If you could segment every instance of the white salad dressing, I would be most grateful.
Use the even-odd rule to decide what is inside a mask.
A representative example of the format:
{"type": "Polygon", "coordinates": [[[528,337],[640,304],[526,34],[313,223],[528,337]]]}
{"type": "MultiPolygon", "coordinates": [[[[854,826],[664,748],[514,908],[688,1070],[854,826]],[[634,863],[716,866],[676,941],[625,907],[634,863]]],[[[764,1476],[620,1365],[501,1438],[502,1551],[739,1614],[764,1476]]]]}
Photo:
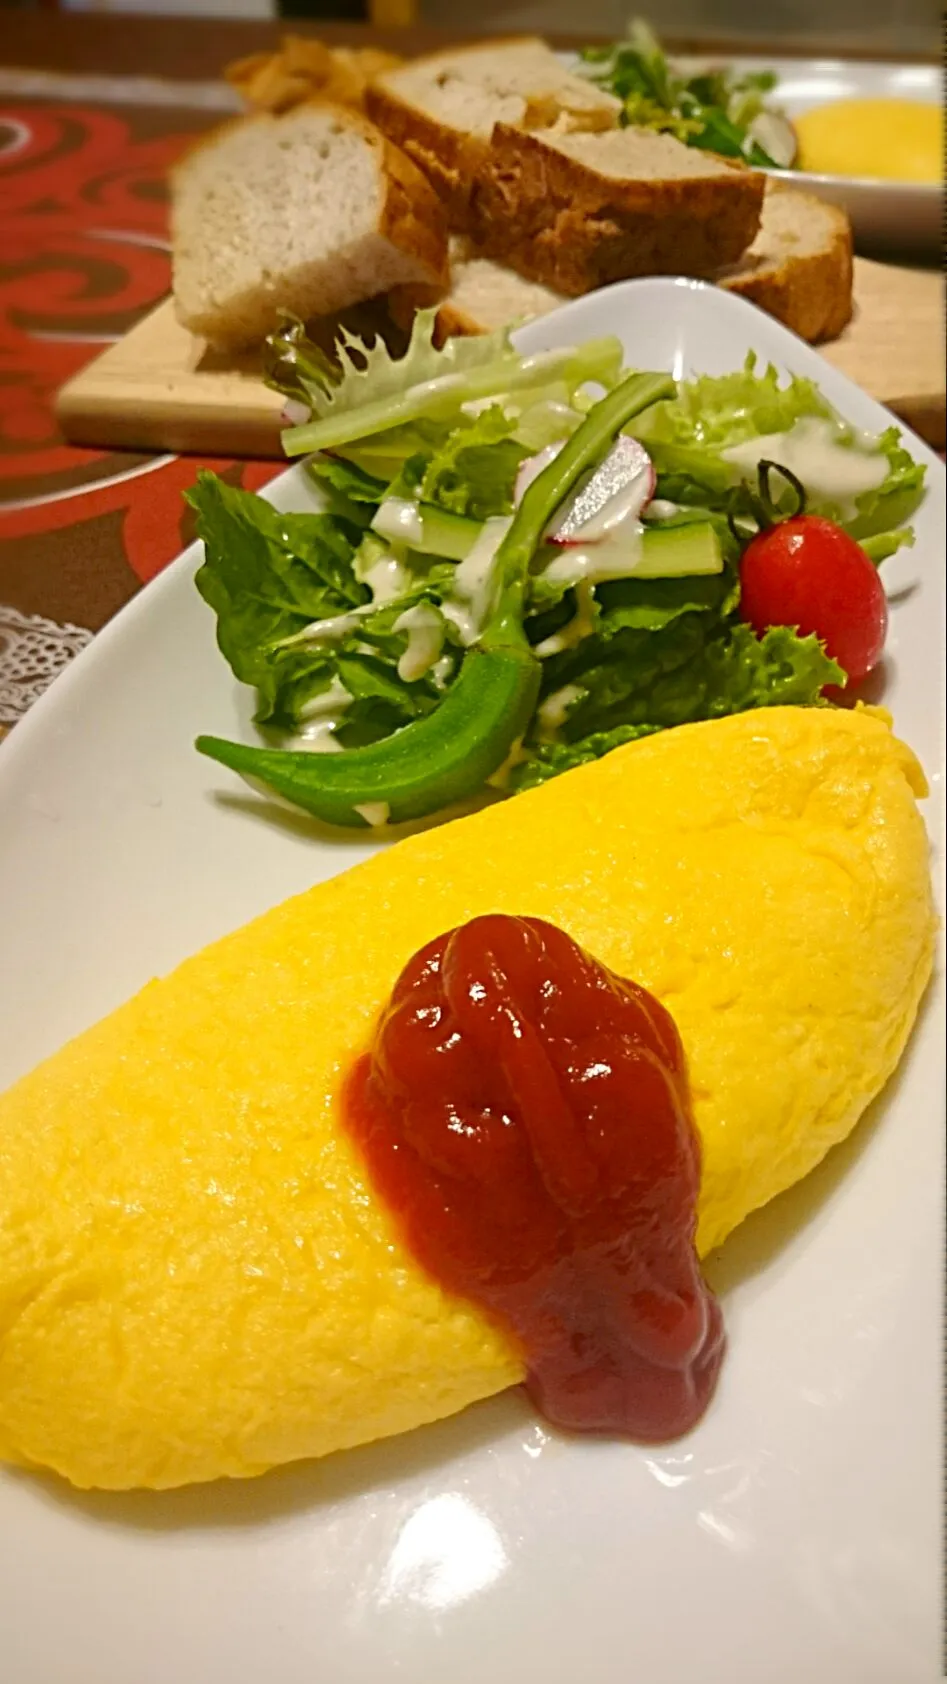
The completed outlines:
{"type": "Polygon", "coordinates": [[[627,522],[608,539],[585,546],[571,546],[561,549],[543,571],[543,577],[556,584],[575,586],[582,582],[592,584],[610,579],[634,576],[640,569],[642,524],[636,520],[627,522]]]}
{"type": "Polygon", "coordinates": [[[558,631],[535,646],[534,653],[542,660],[575,646],[595,630],[595,605],[591,583],[583,581],[576,586],[577,611],[573,619],[558,631]]]}
{"type": "Polygon", "coordinates": [[[523,737],[518,737],[514,741],[504,762],[486,780],[489,787],[502,791],[507,788],[510,774],[515,767],[529,758],[523,748],[523,737]]]}
{"type": "Polygon", "coordinates": [[[841,431],[836,423],[826,418],[804,417],[786,432],[754,437],[722,451],[722,458],[744,473],[755,473],[761,460],[770,460],[790,470],[815,498],[837,504],[849,518],[855,514],[857,497],[880,486],[888,474],[888,459],[876,449],[871,454],[846,431],[841,431]]]}
{"type": "Polygon", "coordinates": [[[584,693],[579,685],[568,684],[547,696],[537,709],[537,718],[542,738],[554,737],[565,720],[573,703],[584,693]]]}
{"type": "Polygon", "coordinates": [[[398,557],[389,553],[376,558],[369,567],[359,566],[356,559],[355,573],[360,583],[364,583],[371,592],[373,604],[377,606],[390,601],[405,593],[409,586],[409,576],[398,557]]]}
{"type": "Polygon", "coordinates": [[[300,729],[280,746],[286,749],[325,753],[343,752],[343,747],[334,734],[353,698],[337,676],[333,676],[330,685],[304,705],[299,714],[300,729]]]}
{"type": "Polygon", "coordinates": [[[442,615],[456,626],[465,646],[474,643],[481,633],[493,607],[495,594],[494,564],[499,547],[511,524],[511,517],[493,517],[487,519],[467,557],[457,566],[450,597],[442,603],[442,615]]]}
{"type": "Polygon", "coordinates": [[[517,474],[514,493],[514,506],[518,507],[526,490],[555,458],[563,448],[564,439],[550,444],[537,453],[523,460],[517,474]]]}
{"type": "Polygon", "coordinates": [[[389,803],[384,802],[357,804],[353,808],[365,821],[372,828],[380,828],[387,824],[390,813],[389,803]]]}
{"type": "Polygon", "coordinates": [[[445,628],[443,616],[432,604],[421,602],[403,612],[393,624],[393,631],[407,633],[407,645],[399,659],[397,669],[399,677],[406,683],[414,682],[436,665],[443,645],[445,628]]]}
{"type": "Polygon", "coordinates": [[[419,503],[415,500],[391,496],[386,498],[382,507],[384,514],[384,535],[394,541],[399,541],[408,546],[420,546],[423,542],[423,528],[419,503]]]}
{"type": "Polygon", "coordinates": [[[346,636],[357,629],[361,618],[375,611],[375,603],[369,603],[337,615],[309,623],[298,632],[280,641],[277,647],[290,647],[297,644],[329,644],[340,641],[346,636]]]}
{"type": "Polygon", "coordinates": [[[431,670],[431,676],[436,686],[441,690],[445,687],[454,670],[454,657],[450,654],[446,654],[436,661],[431,670]]]}

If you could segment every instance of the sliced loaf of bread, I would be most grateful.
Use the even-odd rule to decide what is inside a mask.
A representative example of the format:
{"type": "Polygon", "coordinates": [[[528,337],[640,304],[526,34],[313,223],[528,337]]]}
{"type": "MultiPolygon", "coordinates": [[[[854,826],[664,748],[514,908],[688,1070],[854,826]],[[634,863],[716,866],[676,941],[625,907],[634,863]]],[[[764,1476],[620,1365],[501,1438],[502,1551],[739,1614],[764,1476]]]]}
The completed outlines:
{"type": "Polygon", "coordinates": [[[366,109],[387,135],[419,165],[448,204],[453,227],[465,231],[471,187],[497,122],[528,130],[556,127],[565,132],[616,128],[620,117],[621,101],[570,71],[544,41],[534,36],[487,42],[419,58],[374,77],[366,92],[366,109]]]}
{"type": "Polygon", "coordinates": [[[853,304],[853,248],[851,223],[843,210],[773,180],[767,186],[760,229],[752,245],[738,262],[714,276],[720,285],[749,299],[812,344],[837,338],[851,319],[853,304]]]}
{"type": "MultiPolygon", "coordinates": [[[[804,193],[771,181],[767,186],[759,235],[741,261],[711,277],[720,285],[751,300],[803,338],[815,343],[839,336],[851,316],[853,275],[851,229],[846,214],[804,193]]],[[[543,315],[569,301],[567,295],[524,279],[510,268],[486,257],[471,240],[453,236],[450,243],[451,285],[439,306],[438,331],[440,336],[484,334],[543,315]]],[[[405,290],[392,295],[390,306],[397,320],[406,326],[414,307],[436,301],[430,293],[405,290]]]]}
{"type": "Polygon", "coordinates": [[[738,259],[758,233],[765,183],[764,176],[683,144],[670,135],[632,127],[599,133],[527,132],[500,121],[479,164],[467,228],[483,251],[512,267],[525,278],[571,296],[620,279],[651,274],[706,276],[738,259]]]}
{"type": "Polygon", "coordinates": [[[449,279],[445,210],[422,173],[358,111],[314,102],[280,115],[261,114],[237,120],[214,132],[179,164],[173,175],[171,212],[174,297],[179,318],[186,327],[224,350],[260,342],[279,321],[282,309],[305,317],[330,314],[399,286],[446,287],[449,279]]]}

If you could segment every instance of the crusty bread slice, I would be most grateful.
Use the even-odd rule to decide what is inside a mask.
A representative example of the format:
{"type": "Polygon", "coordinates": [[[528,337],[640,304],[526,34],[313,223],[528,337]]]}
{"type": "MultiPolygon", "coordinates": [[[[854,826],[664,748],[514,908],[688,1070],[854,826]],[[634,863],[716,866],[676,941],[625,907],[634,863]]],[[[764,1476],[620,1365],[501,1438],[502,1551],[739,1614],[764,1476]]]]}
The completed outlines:
{"type": "Polygon", "coordinates": [[[448,281],[446,217],[441,203],[419,170],[362,115],[349,109],[313,102],[280,116],[261,114],[239,119],[214,133],[179,164],[172,177],[173,291],[181,323],[219,348],[229,349],[262,341],[285,309],[302,317],[328,315],[400,285],[446,286],[448,281]]]}
{"type": "Polygon", "coordinates": [[[400,328],[408,328],[416,309],[439,305],[436,328],[438,342],[452,336],[475,336],[518,324],[547,313],[569,300],[562,294],[526,280],[511,269],[488,258],[465,236],[452,235],[450,241],[450,288],[440,299],[430,289],[409,287],[394,289],[388,299],[390,313],[400,328]]]}
{"type": "Polygon", "coordinates": [[[851,225],[845,211],[779,182],[768,182],[759,234],[739,262],[715,276],[720,285],[754,302],[812,344],[837,338],[850,320],[853,307],[853,254],[851,225]]]}
{"type": "Polygon", "coordinates": [[[544,41],[534,36],[487,42],[419,58],[374,78],[366,92],[366,109],[388,136],[409,154],[434,184],[449,206],[453,227],[464,230],[471,186],[496,122],[533,130],[555,126],[567,132],[615,128],[620,117],[621,101],[570,71],[544,41]]]}
{"type": "Polygon", "coordinates": [[[507,263],[525,278],[571,296],[598,286],[633,276],[666,273],[705,276],[740,257],[758,232],[765,182],[762,175],[687,146],[668,134],[630,127],[596,134],[528,133],[500,121],[479,165],[468,229],[486,254],[507,263]]]}
{"type": "MultiPolygon", "coordinates": [[[[843,212],[781,183],[767,182],[760,233],[740,263],[723,270],[714,277],[720,285],[750,299],[802,337],[814,343],[839,336],[852,312],[852,246],[850,222],[843,212]]],[[[438,314],[438,336],[483,334],[545,314],[568,301],[566,295],[528,281],[509,268],[486,257],[471,241],[453,236],[450,243],[451,283],[438,314]]],[[[405,326],[412,307],[434,301],[430,294],[413,294],[407,289],[390,300],[395,318],[405,326]]]]}

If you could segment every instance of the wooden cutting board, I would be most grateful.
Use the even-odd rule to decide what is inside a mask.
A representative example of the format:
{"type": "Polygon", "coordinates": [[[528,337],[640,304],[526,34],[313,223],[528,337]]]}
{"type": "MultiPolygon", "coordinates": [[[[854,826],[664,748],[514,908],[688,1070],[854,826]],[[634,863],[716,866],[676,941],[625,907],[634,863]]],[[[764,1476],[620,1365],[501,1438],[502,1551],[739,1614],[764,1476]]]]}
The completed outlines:
{"type": "MultiPolygon", "coordinates": [[[[263,385],[256,353],[238,359],[216,353],[178,324],[169,298],[62,388],[55,409],[66,437],[73,443],[131,449],[279,458],[281,397],[263,385]]],[[[945,431],[944,282],[938,272],[900,268],[856,258],[855,316],[840,339],[821,348],[827,360],[903,419],[935,447],[943,448],[945,431]]]]}

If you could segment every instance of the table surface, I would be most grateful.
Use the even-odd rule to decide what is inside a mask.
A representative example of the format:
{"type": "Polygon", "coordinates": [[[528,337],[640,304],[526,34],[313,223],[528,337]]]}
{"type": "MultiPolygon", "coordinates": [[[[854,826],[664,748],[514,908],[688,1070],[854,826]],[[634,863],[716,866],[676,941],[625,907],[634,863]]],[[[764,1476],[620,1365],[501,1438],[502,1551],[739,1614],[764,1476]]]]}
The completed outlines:
{"type": "MultiPolygon", "coordinates": [[[[192,539],[191,525],[181,495],[201,466],[212,466],[234,483],[256,490],[280,470],[276,464],[120,453],[67,446],[56,431],[50,402],[57,387],[107,344],[121,336],[167,292],[169,283],[165,181],[168,168],[196,137],[219,121],[228,96],[219,74],[229,60],[277,41],[283,25],[242,21],[129,18],[5,12],[0,53],[0,205],[5,237],[0,262],[0,700],[1,736],[97,630],[192,539]]],[[[402,32],[294,23],[289,27],[336,41],[386,41],[409,53],[453,38],[425,28],[402,32]]],[[[761,51],[760,42],[704,39],[671,42],[678,50],[761,51]]],[[[811,51],[803,42],[768,40],[763,51],[782,54],[811,51]]]]}

